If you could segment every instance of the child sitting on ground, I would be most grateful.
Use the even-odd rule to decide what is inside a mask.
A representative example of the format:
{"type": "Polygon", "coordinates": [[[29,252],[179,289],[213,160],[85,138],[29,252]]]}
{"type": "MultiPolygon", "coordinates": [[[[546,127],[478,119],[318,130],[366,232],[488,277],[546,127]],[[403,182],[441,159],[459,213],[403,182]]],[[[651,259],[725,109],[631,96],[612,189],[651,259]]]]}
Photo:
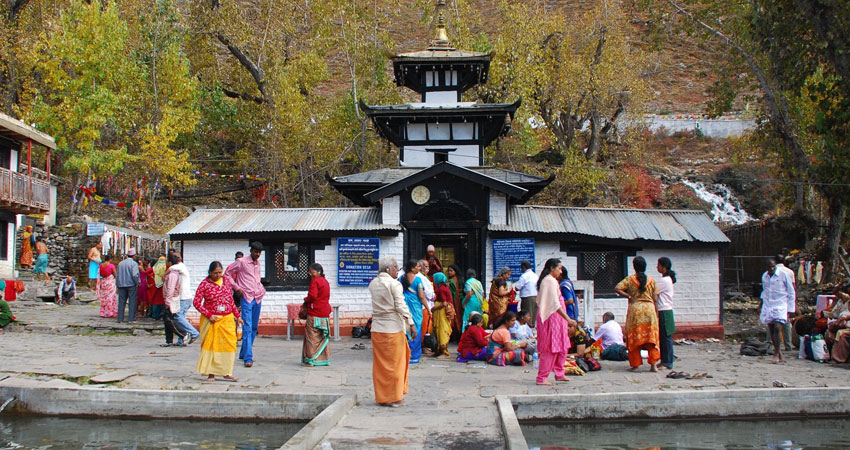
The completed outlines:
{"type": "Polygon", "coordinates": [[[533,356],[536,352],[536,331],[529,325],[530,317],[530,311],[521,310],[517,315],[517,320],[513,327],[509,329],[512,339],[517,340],[519,344],[526,343],[527,345],[525,349],[528,361],[532,360],[533,356]]]}

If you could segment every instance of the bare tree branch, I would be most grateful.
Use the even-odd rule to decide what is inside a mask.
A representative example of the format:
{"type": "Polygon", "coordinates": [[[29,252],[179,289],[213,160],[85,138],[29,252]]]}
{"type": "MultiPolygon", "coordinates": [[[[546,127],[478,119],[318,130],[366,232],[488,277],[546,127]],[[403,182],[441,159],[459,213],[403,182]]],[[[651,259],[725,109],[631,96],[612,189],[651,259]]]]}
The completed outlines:
{"type": "Polygon", "coordinates": [[[273,103],[266,90],[266,85],[265,74],[262,68],[253,63],[243,50],[231,42],[229,38],[220,33],[216,33],[217,38],[230,52],[251,75],[255,82],[260,93],[264,103],[273,103]]]}

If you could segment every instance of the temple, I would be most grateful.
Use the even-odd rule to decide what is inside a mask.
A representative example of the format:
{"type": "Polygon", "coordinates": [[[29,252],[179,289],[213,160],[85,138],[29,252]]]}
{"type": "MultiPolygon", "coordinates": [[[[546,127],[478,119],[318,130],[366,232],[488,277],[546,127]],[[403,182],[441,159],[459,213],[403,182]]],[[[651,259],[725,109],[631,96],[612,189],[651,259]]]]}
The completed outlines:
{"type": "Polygon", "coordinates": [[[688,280],[677,285],[676,321],[680,336],[722,336],[719,250],[730,242],[703,211],[644,210],[535,206],[526,204],[553,181],[555,176],[543,177],[486,165],[484,149],[508,132],[520,103],[486,104],[462,100],[464,92],[487,80],[492,55],[456,49],[448,39],[444,15],[445,1],[439,0],[434,37],[425,50],[401,53],[392,58],[396,84],[421,94],[421,103],[385,106],[360,104],[380,135],[399,148],[398,166],[326,178],[354,206],[347,208],[307,208],[244,210],[198,210],[169,233],[172,239],[182,241],[183,257],[193,274],[193,284],[204,278],[210,260],[228,261],[236,251],[247,251],[248,243],[257,239],[265,245],[263,276],[268,291],[259,330],[265,333],[285,333],[288,303],[300,303],[309,284],[308,264],[320,262],[331,285],[331,303],[339,306],[343,330],[365,323],[372,314],[367,284],[377,273],[377,258],[392,255],[400,262],[422,258],[431,244],[445,269],[452,264],[474,271],[487,289],[501,267],[511,267],[513,281],[521,275],[519,264],[528,259],[538,272],[547,258],[559,257],[582,295],[580,315],[589,325],[600,321],[603,312],[610,311],[624,319],[628,303],[614,294],[614,286],[630,273],[631,259],[639,254],[651,262],[663,255],[673,259],[680,280],[688,280]]]}

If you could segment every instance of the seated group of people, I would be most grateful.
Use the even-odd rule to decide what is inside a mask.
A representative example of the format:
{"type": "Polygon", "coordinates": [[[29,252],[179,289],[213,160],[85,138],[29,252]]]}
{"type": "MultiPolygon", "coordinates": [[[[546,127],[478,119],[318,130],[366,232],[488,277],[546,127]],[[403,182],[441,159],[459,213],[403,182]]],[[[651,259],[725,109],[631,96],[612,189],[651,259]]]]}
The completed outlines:
{"type": "Polygon", "coordinates": [[[850,278],[835,287],[833,293],[836,297],[834,302],[827,310],[823,311],[823,315],[815,324],[815,329],[812,334],[823,334],[832,359],[837,362],[846,363],[850,358],[850,322],[850,287],[850,278]]]}
{"type": "MultiPolygon", "coordinates": [[[[481,315],[476,313],[471,316],[467,328],[462,335],[458,347],[457,362],[465,363],[471,360],[482,361],[498,366],[515,365],[523,366],[532,361],[536,352],[536,334],[530,323],[530,314],[527,310],[516,313],[508,311],[494,324],[494,328],[490,334],[483,328],[481,315]]],[[[599,352],[601,359],[619,361],[627,360],[627,353],[623,338],[622,326],[614,320],[614,313],[606,312],[603,316],[604,323],[598,327],[592,339],[581,326],[569,328],[570,340],[577,357],[582,357],[592,352],[599,352]]]]}

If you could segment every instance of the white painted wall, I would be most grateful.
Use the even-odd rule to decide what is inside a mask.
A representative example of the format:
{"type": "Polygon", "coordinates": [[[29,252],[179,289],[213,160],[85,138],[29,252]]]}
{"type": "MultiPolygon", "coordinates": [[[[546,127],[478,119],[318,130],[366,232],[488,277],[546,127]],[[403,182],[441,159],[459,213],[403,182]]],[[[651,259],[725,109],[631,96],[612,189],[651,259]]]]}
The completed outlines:
{"type": "Polygon", "coordinates": [[[477,145],[429,145],[427,146],[404,146],[404,161],[400,162],[402,166],[411,167],[429,167],[434,165],[434,153],[425,149],[437,149],[442,148],[457,149],[448,153],[448,158],[449,162],[466,167],[474,167],[479,166],[479,150],[477,145]]]}
{"type": "MultiPolygon", "coordinates": [[[[643,256],[647,262],[647,275],[658,279],[660,275],[656,270],[658,257],[665,256],[671,258],[678,282],[674,285],[674,317],[677,325],[715,325],[720,323],[719,255],[717,249],[685,249],[681,250],[661,249],[649,249],[637,253],[637,256],[643,256]]],[[[594,304],[595,321],[599,325],[603,312],[610,311],[614,313],[617,321],[624,325],[627,309],[627,300],[620,298],[596,298],[594,304]]],[[[633,273],[632,264],[633,257],[628,257],[629,274],[633,273]]]]}
{"type": "MultiPolygon", "coordinates": [[[[323,266],[325,275],[331,286],[331,305],[340,305],[340,318],[371,317],[371,299],[367,287],[338,287],[337,282],[337,239],[331,239],[331,243],[322,250],[316,251],[315,261],[323,266]]],[[[214,260],[219,260],[225,265],[232,261],[236,251],[242,251],[248,255],[248,240],[222,240],[220,241],[183,241],[183,255],[184,261],[190,272],[192,289],[196,289],[199,283],[206,277],[209,264],[214,260]]],[[[286,303],[301,303],[308,292],[306,288],[298,291],[268,291],[262,302],[261,323],[284,324],[287,318],[286,303]]],[[[380,257],[393,256],[401,263],[403,259],[403,234],[396,237],[381,237],[380,257]]],[[[190,315],[195,317],[199,314],[192,309],[190,315]]],[[[264,274],[265,265],[261,265],[264,274]]]]}
{"type": "Polygon", "coordinates": [[[400,196],[396,195],[397,196],[388,197],[383,199],[381,207],[382,220],[382,224],[389,225],[399,225],[401,216],[400,210],[401,202],[400,196]]]}
{"type": "Polygon", "coordinates": [[[506,195],[502,193],[491,191],[490,190],[489,209],[489,223],[496,225],[507,225],[507,218],[508,204],[506,195]]]}
{"type": "Polygon", "coordinates": [[[0,244],[1,245],[5,245],[8,250],[8,256],[6,260],[0,260],[0,279],[10,279],[15,278],[14,274],[15,264],[17,259],[15,243],[16,235],[15,233],[16,229],[16,225],[13,221],[7,224],[7,238],[5,243],[0,244]]]}
{"type": "MultiPolygon", "coordinates": [[[[719,256],[717,249],[689,249],[681,250],[659,249],[647,249],[636,254],[647,259],[647,274],[651,277],[659,279],[660,275],[656,270],[657,259],[663,255],[671,258],[678,279],[675,285],[674,312],[677,325],[714,325],[720,323],[719,256]]],[[[571,279],[577,281],[578,269],[578,258],[561,252],[559,243],[554,241],[536,241],[535,258],[535,272],[539,274],[547,258],[560,258],[571,279]]],[[[624,325],[627,309],[627,300],[620,298],[595,298],[593,304],[594,326],[601,324],[601,315],[608,310],[614,313],[617,321],[624,325]]],[[[494,273],[492,249],[492,240],[488,238],[486,258],[486,281],[485,288],[488,292],[494,273]]],[[[629,275],[633,273],[631,266],[633,257],[628,257],[629,275]]]]}

